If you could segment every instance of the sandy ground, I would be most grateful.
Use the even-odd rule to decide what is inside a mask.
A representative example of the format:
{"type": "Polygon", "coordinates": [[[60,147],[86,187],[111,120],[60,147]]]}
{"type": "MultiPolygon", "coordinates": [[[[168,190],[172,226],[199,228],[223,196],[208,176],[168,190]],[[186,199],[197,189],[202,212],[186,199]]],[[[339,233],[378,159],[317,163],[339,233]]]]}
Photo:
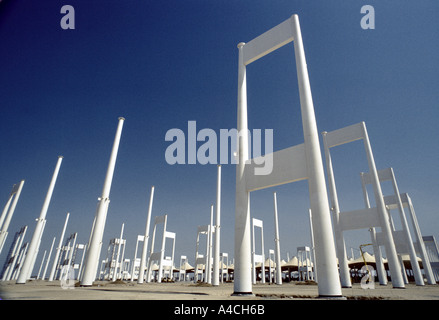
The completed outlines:
{"type": "MultiPolygon", "coordinates": [[[[281,285],[267,284],[257,284],[253,286],[253,296],[233,296],[233,283],[224,283],[217,287],[186,282],[168,283],[152,283],[138,284],[134,282],[124,282],[112,283],[104,281],[97,281],[93,287],[84,287],[62,286],[59,281],[50,282],[41,280],[29,281],[25,284],[16,284],[15,281],[0,282],[0,296],[2,300],[169,300],[223,300],[318,300],[318,285],[300,285],[296,282],[286,283],[281,285]]],[[[413,284],[408,284],[405,289],[393,289],[391,284],[384,286],[376,285],[374,289],[362,289],[358,283],[351,288],[343,289],[343,295],[348,300],[354,299],[359,300],[439,300],[439,285],[433,285],[417,286],[413,284]]]]}

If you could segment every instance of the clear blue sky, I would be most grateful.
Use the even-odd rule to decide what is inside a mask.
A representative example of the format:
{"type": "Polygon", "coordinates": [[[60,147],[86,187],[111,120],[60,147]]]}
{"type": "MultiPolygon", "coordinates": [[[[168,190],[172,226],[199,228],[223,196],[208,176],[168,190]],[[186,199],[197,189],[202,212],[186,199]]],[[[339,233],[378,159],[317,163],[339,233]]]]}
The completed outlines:
{"type": "MultiPolygon", "coordinates": [[[[43,251],[48,250],[54,236],[59,237],[67,211],[71,213],[67,234],[78,232],[80,244],[88,241],[98,198],[101,193],[119,115],[126,118],[113,180],[101,259],[105,258],[109,239],[119,235],[121,224],[125,223],[127,244],[126,257],[133,258],[136,236],[144,233],[150,189],[155,184],[153,216],[168,214],[168,230],[177,233],[176,261],[183,253],[194,263],[196,227],[210,221],[210,205],[216,201],[216,165],[167,165],[164,155],[169,142],[164,139],[167,130],[178,127],[187,133],[187,121],[197,120],[197,128],[228,129],[236,127],[238,42],[247,42],[295,14],[299,15],[319,131],[330,131],[362,121],[366,122],[378,168],[394,167],[401,193],[407,191],[413,200],[423,234],[439,237],[437,213],[438,174],[437,165],[439,161],[437,130],[439,92],[438,31],[439,2],[435,1],[295,1],[290,0],[212,1],[191,0],[179,1],[128,1],[3,0],[0,4],[0,102],[2,113],[0,131],[0,206],[5,204],[13,184],[25,179],[25,185],[9,229],[9,236],[0,260],[2,266],[15,232],[24,225],[29,225],[26,240],[30,240],[59,154],[64,158],[47,216],[47,222],[35,268],[36,274],[43,251]],[[60,28],[61,8],[65,3],[75,7],[76,30],[64,30],[60,28]],[[367,3],[375,7],[375,30],[362,30],[360,8],[367,3]]],[[[274,129],[274,150],[280,149],[303,142],[293,48],[292,43],[248,66],[249,128],[274,129]]],[[[251,216],[265,220],[265,249],[274,248],[272,191],[277,191],[279,211],[282,259],[296,254],[296,246],[310,245],[308,217],[308,184],[304,181],[251,194],[251,216]]],[[[368,170],[361,141],[334,149],[334,167],[342,211],[363,208],[363,203],[359,172],[368,170]]],[[[222,215],[222,250],[233,257],[235,166],[223,164],[222,215]]],[[[371,241],[366,230],[346,233],[348,248],[371,241]]]]}

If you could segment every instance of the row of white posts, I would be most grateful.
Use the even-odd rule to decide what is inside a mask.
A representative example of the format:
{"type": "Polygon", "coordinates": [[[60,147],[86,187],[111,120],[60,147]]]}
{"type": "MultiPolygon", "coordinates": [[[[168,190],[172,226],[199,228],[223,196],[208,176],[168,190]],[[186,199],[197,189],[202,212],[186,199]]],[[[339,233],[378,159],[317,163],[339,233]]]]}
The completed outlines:
{"type": "MultiPolygon", "coordinates": [[[[238,91],[238,110],[237,129],[240,134],[238,140],[238,163],[236,167],[235,247],[234,294],[243,295],[252,294],[252,265],[250,223],[250,192],[261,189],[302,180],[308,180],[315,263],[319,278],[318,285],[319,296],[339,297],[342,293],[341,287],[351,286],[347,270],[347,262],[342,231],[367,227],[381,227],[380,235],[373,230],[371,234],[376,247],[381,245],[385,247],[392,279],[392,285],[397,288],[404,287],[404,281],[401,270],[395,237],[405,237],[406,250],[413,258],[415,250],[408,234],[405,218],[401,212],[403,204],[398,190],[394,193],[398,199],[389,205],[396,205],[400,211],[403,228],[402,233],[394,232],[388,218],[386,203],[381,191],[379,174],[375,166],[370,145],[364,123],[345,129],[323,134],[328,172],[328,176],[332,207],[329,207],[326,185],[307,67],[298,16],[294,15],[290,18],[247,43],[239,42],[238,91]],[[274,164],[272,172],[267,175],[258,175],[258,163],[265,163],[254,159],[249,159],[248,139],[246,67],[253,62],[290,42],[294,42],[294,48],[300,99],[304,143],[263,156],[270,157],[274,164]],[[374,189],[376,208],[366,208],[357,212],[343,213],[339,211],[329,152],[329,148],[363,138],[370,170],[368,178],[374,189]],[[335,242],[330,214],[331,210],[334,217],[335,242]],[[340,265],[340,277],[338,270],[336,258],[338,254],[340,265]]],[[[87,250],[85,266],[81,282],[81,286],[91,286],[96,276],[104,229],[109,202],[109,195],[124,118],[119,118],[119,122],[101,196],[99,200],[87,250]]],[[[59,157],[52,180],[21,270],[17,283],[25,283],[34,265],[45,223],[46,214],[62,158],[59,157]]],[[[212,284],[217,285],[220,277],[215,273],[219,270],[220,242],[220,166],[218,169],[217,214],[215,228],[215,241],[212,284]]],[[[14,187],[7,204],[0,218],[0,251],[7,233],[7,228],[24,181],[18,187],[14,187]],[[14,202],[9,211],[8,207],[15,194],[14,202]]],[[[139,273],[138,283],[143,283],[147,263],[146,250],[148,244],[151,209],[154,189],[152,189],[139,273]]],[[[416,283],[421,285],[420,271],[414,266],[416,283]]],[[[422,251],[422,237],[417,234],[417,239],[422,251]]],[[[279,254],[275,260],[280,264],[279,254]]],[[[277,233],[276,252],[279,240],[277,233]]],[[[159,256],[159,261],[163,264],[163,259],[159,256]]],[[[429,283],[432,277],[427,275],[429,283]]],[[[166,226],[166,215],[163,222],[166,226]]],[[[153,258],[158,259],[153,252],[153,258]]]]}

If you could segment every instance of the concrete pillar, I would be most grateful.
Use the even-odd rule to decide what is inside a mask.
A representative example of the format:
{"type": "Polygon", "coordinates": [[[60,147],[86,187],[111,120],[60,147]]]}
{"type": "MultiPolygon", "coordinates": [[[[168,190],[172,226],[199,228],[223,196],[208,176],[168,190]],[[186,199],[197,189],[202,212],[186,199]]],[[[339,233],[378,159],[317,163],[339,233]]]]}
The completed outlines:
{"type": "MultiPolygon", "coordinates": [[[[281,285],[282,283],[281,259],[280,254],[280,246],[279,227],[278,218],[277,201],[277,197],[276,192],[273,193],[274,201],[274,211],[275,233],[275,252],[276,274],[276,284],[281,285]]],[[[271,272],[270,274],[270,280],[271,278],[271,272]]]]}
{"type": "Polygon", "coordinates": [[[62,246],[65,233],[67,224],[68,222],[70,213],[67,213],[65,221],[60,238],[58,246],[56,250],[56,252],[52,267],[48,281],[53,281],[56,270],[56,268],[62,246]]]}

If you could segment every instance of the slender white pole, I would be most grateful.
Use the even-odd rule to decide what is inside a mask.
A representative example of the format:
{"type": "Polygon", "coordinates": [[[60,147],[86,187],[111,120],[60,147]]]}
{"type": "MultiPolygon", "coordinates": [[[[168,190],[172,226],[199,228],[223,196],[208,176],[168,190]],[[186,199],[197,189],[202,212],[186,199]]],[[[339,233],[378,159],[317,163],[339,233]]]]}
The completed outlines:
{"type": "Polygon", "coordinates": [[[147,250],[148,246],[149,234],[150,225],[152,209],[154,193],[154,185],[153,187],[152,185],[151,190],[147,219],[145,233],[144,241],[142,251],[141,260],[139,268],[139,274],[137,283],[140,284],[144,282],[145,270],[147,263],[147,250]]]}
{"type": "Polygon", "coordinates": [[[106,219],[109,203],[109,197],[115,166],[119,146],[123,124],[125,119],[123,117],[119,117],[118,125],[110,158],[106,175],[102,192],[102,196],[98,199],[99,201],[95,217],[95,221],[87,253],[83,277],[81,282],[81,286],[91,286],[96,277],[96,275],[101,248],[106,219]]]}
{"type": "MultiPolygon", "coordinates": [[[[119,240],[117,253],[116,258],[115,269],[113,275],[113,281],[115,281],[117,280],[118,272],[119,261],[120,255],[120,251],[122,243],[123,233],[124,228],[124,224],[123,222],[121,229],[120,237],[119,240]]],[[[120,265],[121,267],[119,268],[122,268],[123,261],[121,261],[120,265]]]]}
{"type": "Polygon", "coordinates": [[[36,278],[38,280],[40,276],[41,270],[44,264],[44,262],[47,252],[47,250],[45,250],[43,255],[39,270],[36,278]]]}
{"type": "Polygon", "coordinates": [[[314,266],[313,264],[314,281],[317,282],[318,282],[316,267],[316,263],[315,248],[314,237],[312,223],[312,213],[310,208],[309,210],[309,214],[310,228],[311,242],[311,246],[313,262],[314,266]]]}
{"type": "Polygon", "coordinates": [[[220,267],[220,226],[221,190],[221,165],[218,165],[217,176],[217,184],[216,207],[216,213],[215,234],[214,253],[213,270],[213,274],[212,285],[219,286],[220,276],[222,280],[222,266],[220,267]]]}
{"type": "Polygon", "coordinates": [[[67,225],[69,218],[70,213],[67,213],[65,221],[60,238],[58,246],[56,249],[56,251],[54,259],[48,281],[53,281],[56,270],[58,260],[62,246],[62,244],[64,237],[67,225]]]}
{"type": "Polygon", "coordinates": [[[19,276],[16,283],[19,284],[24,284],[30,276],[34,266],[35,260],[35,256],[38,251],[41,237],[42,237],[43,227],[45,223],[45,219],[49,205],[53,192],[62,161],[63,157],[59,156],[49,187],[39,218],[37,220],[37,224],[31,241],[29,245],[25,259],[19,276]]]}
{"type": "MultiPolygon", "coordinates": [[[[282,283],[281,259],[280,254],[280,242],[279,231],[278,216],[277,201],[277,197],[276,192],[273,193],[274,199],[274,206],[275,238],[275,247],[276,279],[276,284],[281,285],[282,283]]],[[[270,280],[271,278],[271,272],[270,274],[270,280]]]]}
{"type": "Polygon", "coordinates": [[[43,273],[42,278],[44,281],[45,277],[49,263],[50,263],[50,259],[53,249],[54,244],[56,239],[56,237],[54,237],[52,242],[48,257],[46,263],[43,273]]]}
{"type": "MultiPolygon", "coordinates": [[[[0,233],[0,254],[2,250],[8,233],[8,228],[14,212],[18,201],[25,181],[21,180],[17,190],[16,190],[14,199],[10,208],[8,212],[8,214],[2,226],[0,233]]],[[[9,208],[10,198],[7,204],[9,208]]],[[[15,188],[15,184],[13,190],[13,192],[15,188]]],[[[2,216],[3,218],[3,213],[2,216]]]]}
{"type": "Polygon", "coordinates": [[[213,220],[213,205],[211,205],[211,209],[210,222],[207,235],[208,237],[208,247],[207,251],[208,253],[206,263],[206,275],[207,283],[211,284],[212,282],[212,271],[211,273],[212,265],[212,246],[213,220]]]}
{"type": "Polygon", "coordinates": [[[304,138],[305,153],[307,162],[307,168],[310,202],[312,212],[316,251],[316,263],[319,276],[318,292],[320,296],[341,296],[342,294],[337,265],[335,248],[324,173],[313,103],[300,27],[298,15],[292,15],[292,23],[293,37],[300,100],[304,138]]]}
{"type": "Polygon", "coordinates": [[[339,261],[340,276],[341,284],[342,288],[351,288],[352,286],[350,278],[349,268],[347,258],[345,242],[343,235],[343,232],[340,227],[340,212],[337,193],[331,157],[330,150],[327,143],[327,133],[326,131],[322,133],[324,146],[326,163],[328,182],[330,197],[332,206],[331,207],[334,223],[334,230],[337,256],[339,261]]]}
{"type": "Polygon", "coordinates": [[[244,63],[243,50],[245,43],[242,42],[238,44],[239,55],[238,72],[238,120],[237,124],[238,136],[238,163],[236,167],[236,185],[235,220],[235,231],[234,248],[235,256],[234,273],[235,277],[234,282],[234,294],[239,295],[247,295],[252,294],[252,273],[251,250],[250,214],[249,197],[250,195],[246,188],[245,178],[244,174],[246,161],[249,157],[248,152],[247,98],[246,79],[246,67],[244,63]]]}
{"type": "Polygon", "coordinates": [[[404,288],[404,282],[400,264],[398,259],[395,245],[393,240],[393,236],[388,214],[383,197],[378,175],[366,127],[363,121],[362,126],[364,139],[364,144],[370,172],[371,176],[372,185],[374,192],[381,227],[381,231],[384,236],[384,244],[392,281],[392,286],[395,288],[404,288]]]}

